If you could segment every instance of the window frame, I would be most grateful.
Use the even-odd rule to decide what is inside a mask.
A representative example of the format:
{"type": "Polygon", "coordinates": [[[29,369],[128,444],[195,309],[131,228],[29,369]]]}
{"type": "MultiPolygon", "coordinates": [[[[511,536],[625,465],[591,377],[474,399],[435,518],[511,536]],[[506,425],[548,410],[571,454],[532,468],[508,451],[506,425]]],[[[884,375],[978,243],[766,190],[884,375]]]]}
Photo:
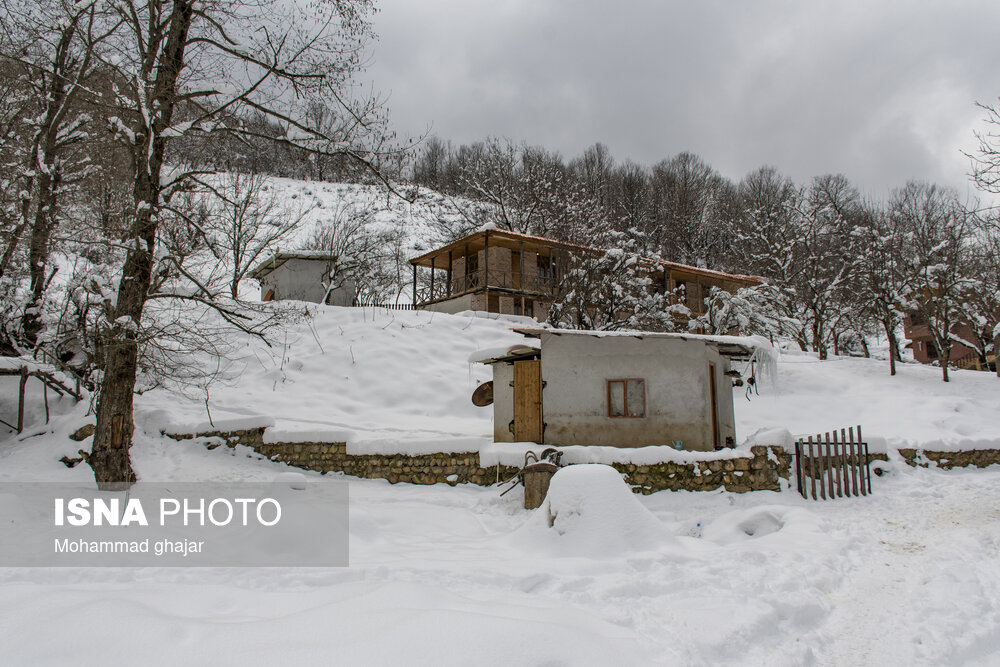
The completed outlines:
{"type": "Polygon", "coordinates": [[[614,419],[642,419],[647,417],[646,402],[645,379],[637,377],[630,377],[628,378],[615,378],[606,380],[606,411],[607,417],[614,419]],[[641,383],[642,395],[642,413],[637,415],[629,414],[628,387],[628,382],[637,382],[641,383]],[[613,383],[622,383],[622,405],[624,414],[618,415],[612,414],[611,388],[613,383]]]}

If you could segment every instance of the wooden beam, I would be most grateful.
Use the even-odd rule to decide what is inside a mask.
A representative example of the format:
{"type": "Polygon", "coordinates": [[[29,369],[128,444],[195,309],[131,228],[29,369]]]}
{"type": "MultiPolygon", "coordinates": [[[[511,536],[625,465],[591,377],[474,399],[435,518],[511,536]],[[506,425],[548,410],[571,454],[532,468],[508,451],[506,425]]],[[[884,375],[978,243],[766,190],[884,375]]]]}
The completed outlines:
{"type": "MultiPolygon", "coordinates": [[[[484,278],[483,287],[488,288],[489,286],[489,232],[488,230],[484,232],[484,278]]],[[[488,311],[488,304],[487,309],[488,311]]]]}
{"type": "MultiPolygon", "coordinates": [[[[525,291],[524,276],[524,264],[525,260],[524,253],[524,244],[523,241],[519,243],[519,282],[518,289],[525,291]]],[[[522,315],[523,313],[523,298],[522,300],[522,315]]]]}
{"type": "Polygon", "coordinates": [[[453,255],[451,250],[449,249],[448,254],[447,279],[446,294],[449,298],[451,296],[452,290],[453,269],[452,265],[453,261],[453,255]]]}
{"type": "Polygon", "coordinates": [[[21,433],[23,429],[24,423],[25,389],[28,377],[28,372],[27,367],[22,366],[20,370],[19,393],[18,413],[17,422],[17,433],[21,433]]]}

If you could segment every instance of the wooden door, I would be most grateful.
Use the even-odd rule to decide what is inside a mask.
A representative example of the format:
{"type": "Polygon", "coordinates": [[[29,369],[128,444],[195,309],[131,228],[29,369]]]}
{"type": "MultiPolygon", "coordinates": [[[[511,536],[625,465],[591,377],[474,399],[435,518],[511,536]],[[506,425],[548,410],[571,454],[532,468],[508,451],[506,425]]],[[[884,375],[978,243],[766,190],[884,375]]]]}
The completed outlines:
{"type": "Polygon", "coordinates": [[[514,362],[514,437],[516,441],[541,443],[543,435],[542,428],[542,388],[540,360],[528,360],[514,362]]]}

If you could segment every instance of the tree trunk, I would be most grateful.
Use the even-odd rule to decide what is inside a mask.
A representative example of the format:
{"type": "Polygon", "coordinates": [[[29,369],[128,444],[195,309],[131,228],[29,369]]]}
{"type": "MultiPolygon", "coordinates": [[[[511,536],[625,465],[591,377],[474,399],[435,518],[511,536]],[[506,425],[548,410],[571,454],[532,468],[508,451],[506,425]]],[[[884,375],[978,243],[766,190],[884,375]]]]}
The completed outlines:
{"type": "Polygon", "coordinates": [[[1000,330],[994,337],[993,345],[994,357],[995,370],[998,377],[1000,377],[1000,330]]]}
{"type": "Polygon", "coordinates": [[[890,376],[894,376],[896,373],[896,361],[898,354],[897,343],[894,328],[887,323],[883,322],[884,327],[887,334],[887,338],[889,346],[890,376]]]}
{"type": "Polygon", "coordinates": [[[950,359],[951,345],[946,346],[948,347],[942,347],[942,355],[941,360],[942,364],[943,382],[949,382],[949,372],[948,368],[950,359]]]}
{"type": "Polygon", "coordinates": [[[53,225],[51,217],[54,213],[55,199],[54,189],[56,185],[50,173],[42,172],[38,182],[38,199],[30,239],[29,254],[30,297],[25,307],[22,318],[22,334],[25,345],[29,348],[35,348],[38,336],[42,328],[41,308],[46,285],[46,268],[48,263],[49,243],[53,225]]]}
{"type": "Polygon", "coordinates": [[[97,406],[96,425],[92,453],[88,458],[99,488],[127,487],[136,480],[129,457],[133,431],[133,396],[138,366],[138,333],[151,282],[160,200],[161,169],[167,140],[164,134],[170,123],[177,100],[177,83],[185,61],[185,50],[193,13],[194,0],[175,0],[170,8],[168,36],[161,52],[148,54],[156,79],[143,84],[147,88],[139,94],[151,93],[148,107],[158,111],[150,124],[145,125],[134,143],[133,164],[136,180],[133,191],[136,217],[129,235],[129,249],[123,269],[113,321],[104,335],[104,375],[97,406]]]}
{"type": "MultiPolygon", "coordinates": [[[[136,381],[138,352],[138,325],[141,321],[151,277],[156,225],[149,208],[143,208],[136,222],[137,242],[128,252],[119,288],[117,306],[114,312],[115,320],[105,334],[103,367],[104,375],[97,405],[95,435],[91,454],[87,460],[94,472],[99,489],[118,489],[129,486],[136,481],[129,455],[133,431],[133,395],[136,381]]],[[[141,189],[153,190],[150,181],[140,182],[136,186],[137,195],[141,189]]]]}

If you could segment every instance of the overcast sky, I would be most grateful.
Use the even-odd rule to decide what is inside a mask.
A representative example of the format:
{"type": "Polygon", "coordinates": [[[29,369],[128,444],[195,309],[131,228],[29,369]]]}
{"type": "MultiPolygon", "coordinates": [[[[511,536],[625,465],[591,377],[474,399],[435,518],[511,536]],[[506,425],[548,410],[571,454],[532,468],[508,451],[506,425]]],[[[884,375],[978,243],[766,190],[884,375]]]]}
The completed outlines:
{"type": "Polygon", "coordinates": [[[975,147],[972,132],[982,117],[974,102],[995,102],[1000,92],[1000,2],[950,0],[943,2],[776,0],[731,1],[533,0],[378,0],[377,35],[367,76],[389,99],[394,128],[405,136],[431,132],[460,145],[495,135],[539,145],[573,158],[595,142],[605,142],[618,162],[630,159],[646,166],[685,150],[694,152],[733,180],[761,165],[770,163],[802,184],[820,173],[845,173],[864,193],[881,196],[913,177],[950,185],[967,194],[968,161],[960,152],[975,147]]]}

